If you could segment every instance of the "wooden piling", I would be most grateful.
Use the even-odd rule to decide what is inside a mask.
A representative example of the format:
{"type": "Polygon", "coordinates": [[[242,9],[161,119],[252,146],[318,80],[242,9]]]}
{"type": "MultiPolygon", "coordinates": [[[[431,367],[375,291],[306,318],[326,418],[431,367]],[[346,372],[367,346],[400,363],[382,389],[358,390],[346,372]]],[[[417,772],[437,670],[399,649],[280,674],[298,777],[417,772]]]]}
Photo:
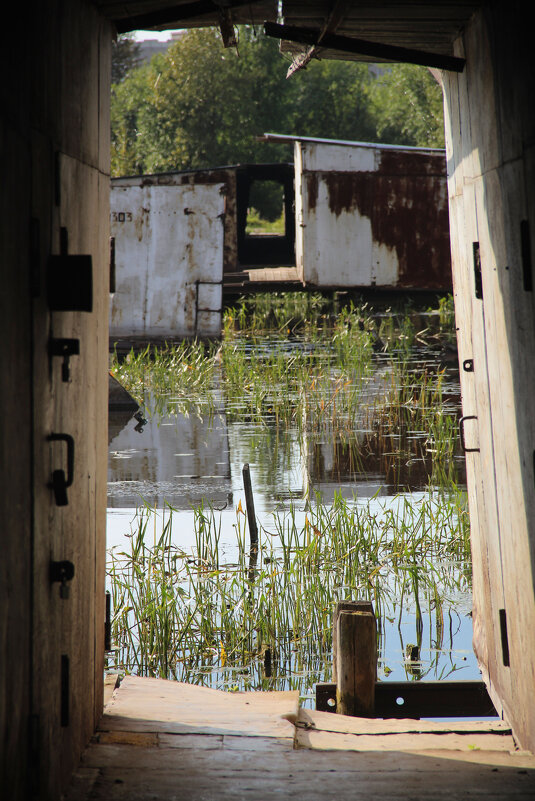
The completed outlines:
{"type": "Polygon", "coordinates": [[[333,645],[332,649],[333,653],[333,681],[336,682],[337,666],[338,636],[337,625],[339,615],[341,611],[360,611],[374,613],[372,601],[366,600],[351,600],[347,599],[339,602],[338,601],[335,607],[333,621],[333,645]]]}
{"type": "Polygon", "coordinates": [[[340,714],[367,717],[372,717],[374,714],[377,662],[376,619],[371,611],[353,611],[341,610],[338,615],[336,626],[337,631],[336,692],[336,711],[340,714]]]}
{"type": "Polygon", "coordinates": [[[257,549],[258,545],[258,533],[251,482],[249,465],[247,462],[243,467],[242,472],[243,478],[247,512],[247,517],[250,536],[251,549],[257,549]]]}

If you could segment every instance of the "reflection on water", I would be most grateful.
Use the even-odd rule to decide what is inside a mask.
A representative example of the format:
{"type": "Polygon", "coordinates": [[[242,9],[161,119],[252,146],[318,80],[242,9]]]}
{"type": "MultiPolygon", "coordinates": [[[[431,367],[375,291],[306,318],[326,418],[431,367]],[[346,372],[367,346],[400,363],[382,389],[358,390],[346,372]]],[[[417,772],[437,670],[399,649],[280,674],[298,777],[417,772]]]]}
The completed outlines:
{"type": "MultiPolygon", "coordinates": [[[[433,469],[433,448],[438,447],[427,432],[411,424],[411,387],[405,388],[408,400],[400,405],[407,412],[400,424],[390,425],[388,415],[377,415],[389,393],[390,372],[386,359],[376,358],[376,370],[365,380],[361,406],[352,421],[352,429],[311,426],[305,418],[282,429],[268,412],[260,420],[239,412],[240,397],[225,407],[219,394],[204,406],[201,402],[182,413],[172,399],[147,397],[142,411],[148,422],[141,427],[134,418],[110,418],[108,508],[108,545],[124,547],[125,539],[137,528],[135,509],[146,504],[161,510],[168,504],[173,508],[173,545],[187,553],[197,548],[192,507],[202,504],[220,510],[219,557],[227,563],[236,560],[236,507],[246,508],[242,477],[243,464],[249,463],[259,524],[268,532],[273,530],[274,512],[287,513],[289,509],[304,526],[308,503],[314,503],[315,493],[320,494],[324,504],[331,504],[336,494],[376,505],[378,510],[396,503],[396,493],[409,491],[413,500],[428,486],[433,469]]],[[[384,680],[439,678],[455,672],[455,678],[480,678],[471,646],[471,598],[469,580],[464,578],[465,565],[451,565],[452,585],[437,583],[435,596],[427,591],[415,604],[414,577],[391,588],[394,597],[388,597],[390,580],[386,564],[375,577],[382,582],[381,615],[379,677],[384,680]],[[420,661],[407,658],[407,646],[418,644],[420,661]]],[[[222,665],[217,646],[211,662],[204,657],[178,678],[220,687],[266,687],[265,652],[244,672],[243,666],[222,665]]],[[[313,682],[331,680],[325,653],[319,650],[314,668],[297,665],[290,641],[286,658],[269,650],[271,673],[278,659],[278,676],[286,676],[286,687],[297,687],[304,696],[310,695],[313,682]]],[[[461,405],[457,369],[446,370],[442,391],[442,403],[452,414],[453,423],[461,405]]],[[[414,365],[415,372],[436,371],[438,362],[426,351],[414,365]]],[[[464,460],[458,452],[453,457],[457,485],[464,484],[464,460]]],[[[157,542],[163,513],[154,517],[151,541],[157,542]]],[[[358,589],[340,587],[342,595],[358,597],[358,589]]],[[[287,350],[304,345],[285,343],[287,350]]]]}
{"type": "Polygon", "coordinates": [[[137,422],[133,418],[110,440],[109,451],[108,508],[136,507],[142,500],[151,506],[162,507],[166,502],[177,509],[187,509],[205,499],[217,507],[232,502],[228,435],[225,415],[221,413],[206,419],[196,416],[177,415],[162,417],[155,415],[148,419],[141,431],[137,430],[137,422]]]}
{"type": "MultiPolygon", "coordinates": [[[[146,394],[144,413],[148,419],[142,427],[127,413],[110,413],[108,504],[110,508],[130,508],[145,503],[159,507],[167,503],[179,510],[189,509],[202,500],[219,508],[238,500],[242,488],[241,469],[246,462],[251,465],[258,511],[278,509],[282,502],[319,491],[327,503],[338,490],[346,497],[389,496],[401,491],[417,492],[426,488],[432,475],[432,449],[429,445],[429,432],[414,430],[409,425],[385,431],[383,426],[374,425],[370,412],[384,396],[391,376],[380,365],[375,374],[366,382],[358,417],[351,432],[306,430],[303,425],[282,429],[268,416],[261,421],[236,419],[236,401],[230,415],[224,411],[195,407],[186,413],[177,412],[172,402],[165,403],[146,394]]],[[[456,369],[447,371],[443,392],[443,405],[450,411],[460,411],[460,391],[456,369]]],[[[458,486],[463,486],[465,479],[464,457],[458,452],[453,456],[458,486]]],[[[421,371],[431,363],[427,354],[427,361],[415,363],[421,371]]]]}

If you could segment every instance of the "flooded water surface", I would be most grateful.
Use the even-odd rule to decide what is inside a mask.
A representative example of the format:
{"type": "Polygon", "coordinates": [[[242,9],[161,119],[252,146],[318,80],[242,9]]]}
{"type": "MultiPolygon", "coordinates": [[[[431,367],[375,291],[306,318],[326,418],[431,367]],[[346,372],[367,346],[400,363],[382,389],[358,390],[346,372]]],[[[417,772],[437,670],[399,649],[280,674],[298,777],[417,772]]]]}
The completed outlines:
{"type": "Polygon", "coordinates": [[[110,415],[108,510],[109,585],[113,596],[115,651],[109,654],[110,666],[147,675],[161,675],[224,689],[297,689],[311,703],[314,682],[331,680],[332,614],[336,600],[363,598],[373,601],[379,627],[379,680],[480,678],[472,648],[470,563],[464,489],[464,461],[456,443],[460,400],[451,311],[378,313],[352,307],[328,315],[313,298],[299,316],[281,300],[258,320],[263,300],[257,299],[255,306],[227,312],[224,339],[214,346],[182,345],[170,353],[132,354],[114,363],[114,374],[140,402],[144,420],[110,415]],[[250,465],[260,549],[251,555],[242,470],[250,465]]]}

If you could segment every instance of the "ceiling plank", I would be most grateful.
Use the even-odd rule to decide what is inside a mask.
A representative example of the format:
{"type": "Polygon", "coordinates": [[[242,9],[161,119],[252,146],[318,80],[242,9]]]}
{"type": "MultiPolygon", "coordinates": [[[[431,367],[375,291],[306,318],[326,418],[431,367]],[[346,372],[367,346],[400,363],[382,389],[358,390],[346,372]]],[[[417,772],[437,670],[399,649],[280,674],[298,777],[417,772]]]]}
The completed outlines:
{"type": "Polygon", "coordinates": [[[224,4],[225,10],[258,4],[259,0],[228,0],[224,3],[218,3],[213,0],[196,0],[192,2],[172,5],[156,10],[147,12],[137,15],[113,20],[119,34],[137,30],[144,30],[177,23],[177,28],[181,22],[209,15],[211,16],[206,20],[206,25],[218,25],[220,20],[221,8],[224,4]]]}

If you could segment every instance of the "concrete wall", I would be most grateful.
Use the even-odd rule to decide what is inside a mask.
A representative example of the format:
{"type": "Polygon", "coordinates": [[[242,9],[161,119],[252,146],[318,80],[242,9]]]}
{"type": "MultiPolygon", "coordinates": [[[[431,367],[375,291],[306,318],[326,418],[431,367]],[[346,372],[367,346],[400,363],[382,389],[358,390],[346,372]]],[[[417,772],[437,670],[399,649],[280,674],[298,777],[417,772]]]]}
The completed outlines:
{"type": "Polygon", "coordinates": [[[532,96],[534,71],[531,41],[522,22],[521,5],[492,3],[476,16],[456,46],[456,54],[467,59],[463,74],[444,74],[448,175],[453,271],[460,363],[465,436],[472,539],[474,581],[474,646],[493,701],[511,724],[521,747],[535,750],[535,605],[534,582],[535,560],[535,363],[533,359],[535,327],[532,254],[535,254],[535,115],[532,96]]]}
{"type": "Polygon", "coordinates": [[[111,194],[111,230],[115,240],[115,288],[110,307],[110,338],[135,338],[153,340],[219,336],[221,327],[222,287],[224,255],[224,225],[226,184],[221,182],[160,185],[147,184],[145,179],[114,179],[111,194]]]}
{"type": "MultiPolygon", "coordinates": [[[[76,0],[68,4],[50,1],[31,5],[31,14],[12,21],[25,35],[2,48],[3,70],[0,109],[2,176],[0,331],[2,338],[0,412],[2,555],[0,571],[0,676],[0,787],[9,799],[57,799],[76,764],[102,710],[106,468],[108,307],[109,100],[111,28],[98,15],[92,3],[76,0]],[[46,297],[49,256],[85,255],[92,258],[93,286],[92,311],[51,311],[46,297]],[[58,506],[50,484],[53,470],[67,470],[66,443],[47,441],[51,433],[69,434],[75,443],[73,482],[67,490],[68,506],[58,506]],[[62,381],[60,357],[50,357],[50,341],[62,338],[78,339],[80,354],[70,359],[70,382],[62,381]],[[63,560],[73,562],[75,571],[68,598],[60,598],[59,585],[50,580],[50,563],[63,560]]],[[[63,285],[70,289],[77,284],[79,262],[66,260],[68,275],[63,285]]]]}
{"type": "Polygon", "coordinates": [[[300,278],[308,284],[327,287],[379,287],[449,290],[451,286],[447,197],[444,153],[440,151],[388,147],[325,144],[297,141],[295,148],[296,263],[300,278]]]}

